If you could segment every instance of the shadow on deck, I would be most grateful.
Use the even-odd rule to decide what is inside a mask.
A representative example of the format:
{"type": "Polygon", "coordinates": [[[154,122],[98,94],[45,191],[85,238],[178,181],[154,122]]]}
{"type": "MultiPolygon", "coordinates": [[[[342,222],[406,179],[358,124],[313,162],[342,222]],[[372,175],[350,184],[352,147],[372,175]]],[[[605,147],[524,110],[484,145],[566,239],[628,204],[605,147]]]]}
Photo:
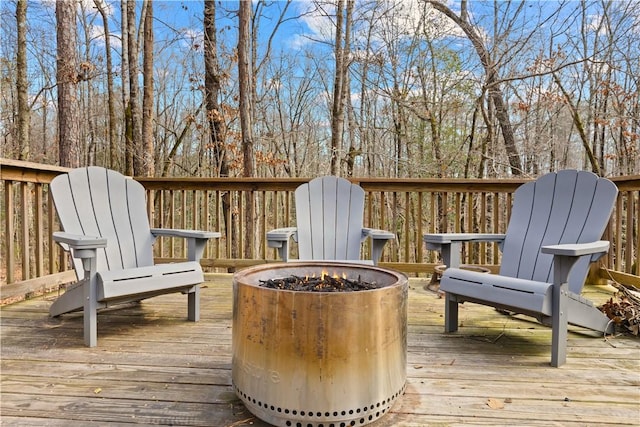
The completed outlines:
{"type": "MultiPolygon", "coordinates": [[[[44,296],[1,308],[1,424],[15,426],[128,425],[186,425],[223,427],[268,426],[248,412],[231,390],[231,321],[232,307],[231,274],[209,275],[202,293],[201,322],[186,322],[186,297],[177,294],[158,297],[120,309],[103,312],[99,317],[98,348],[83,347],[81,314],[49,319],[47,310],[55,296],[44,296]]],[[[425,287],[427,279],[411,279],[409,293],[407,390],[388,414],[370,426],[481,425],[638,425],[640,418],[640,339],[626,335],[606,338],[570,327],[567,364],[558,369],[549,367],[551,330],[525,318],[503,315],[490,308],[466,303],[460,310],[461,330],[455,334],[443,334],[443,301],[425,287]]],[[[587,287],[588,296],[599,304],[611,296],[612,287],[587,287]]]]}

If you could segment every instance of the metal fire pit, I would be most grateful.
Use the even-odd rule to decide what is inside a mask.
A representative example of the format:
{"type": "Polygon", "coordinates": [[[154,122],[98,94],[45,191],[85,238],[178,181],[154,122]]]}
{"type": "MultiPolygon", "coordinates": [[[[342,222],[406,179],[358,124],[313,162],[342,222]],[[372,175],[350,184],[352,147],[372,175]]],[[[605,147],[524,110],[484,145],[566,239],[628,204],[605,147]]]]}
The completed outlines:
{"type": "Polygon", "coordinates": [[[322,262],[300,262],[263,265],[246,269],[235,274],[233,284],[232,376],[234,391],[252,413],[262,420],[278,426],[311,427],[340,427],[365,425],[383,416],[404,391],[406,379],[407,317],[407,277],[401,273],[368,265],[322,262]],[[323,270],[329,274],[378,283],[382,288],[352,292],[306,292],[271,289],[259,286],[260,280],[276,279],[292,276],[320,276],[323,270]]]}

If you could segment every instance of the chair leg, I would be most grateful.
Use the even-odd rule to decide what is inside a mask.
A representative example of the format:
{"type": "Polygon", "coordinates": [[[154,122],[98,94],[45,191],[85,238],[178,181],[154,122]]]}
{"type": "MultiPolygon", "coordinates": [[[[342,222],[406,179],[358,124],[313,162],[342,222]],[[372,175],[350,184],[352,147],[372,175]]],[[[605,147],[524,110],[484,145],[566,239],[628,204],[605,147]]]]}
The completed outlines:
{"type": "Polygon", "coordinates": [[[84,288],[84,309],[83,313],[84,333],[84,342],[87,347],[95,347],[97,344],[97,300],[96,279],[94,274],[91,280],[86,281],[83,286],[84,288]]]}
{"type": "Polygon", "coordinates": [[[187,293],[188,297],[188,320],[193,321],[199,321],[200,317],[200,286],[196,285],[192,290],[187,293]]]}
{"type": "Polygon", "coordinates": [[[553,289],[552,338],[551,361],[551,366],[558,367],[566,363],[566,352],[568,332],[568,319],[567,312],[568,306],[567,283],[560,285],[554,285],[553,289]]]}
{"type": "Polygon", "coordinates": [[[458,303],[449,293],[445,293],[445,332],[454,332],[458,330],[458,303]]]}

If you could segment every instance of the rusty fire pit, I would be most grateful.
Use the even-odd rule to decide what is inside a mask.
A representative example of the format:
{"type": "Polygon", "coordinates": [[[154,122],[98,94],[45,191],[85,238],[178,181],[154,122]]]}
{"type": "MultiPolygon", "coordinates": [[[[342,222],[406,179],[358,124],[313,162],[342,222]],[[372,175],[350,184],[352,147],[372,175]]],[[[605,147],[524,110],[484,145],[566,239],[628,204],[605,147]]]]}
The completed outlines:
{"type": "Polygon", "coordinates": [[[322,262],[299,262],[263,265],[246,269],[235,274],[233,283],[232,378],[234,391],[252,413],[262,420],[278,426],[311,427],[342,427],[368,424],[384,415],[404,391],[406,379],[407,314],[407,277],[401,273],[368,265],[322,262]],[[289,277],[321,276],[323,272],[378,284],[378,289],[346,292],[316,292],[273,289],[260,286],[261,281],[289,277]]]}

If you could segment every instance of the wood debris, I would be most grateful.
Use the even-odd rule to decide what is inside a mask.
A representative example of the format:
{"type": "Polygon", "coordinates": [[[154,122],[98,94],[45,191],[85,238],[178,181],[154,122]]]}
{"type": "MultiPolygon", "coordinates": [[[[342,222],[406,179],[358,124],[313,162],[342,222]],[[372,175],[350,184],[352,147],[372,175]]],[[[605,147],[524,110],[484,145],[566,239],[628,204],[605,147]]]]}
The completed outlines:
{"type": "Polygon", "coordinates": [[[626,285],[615,283],[614,285],[618,290],[611,298],[598,308],[610,319],[618,326],[638,337],[640,330],[640,290],[631,285],[626,285]]]}

